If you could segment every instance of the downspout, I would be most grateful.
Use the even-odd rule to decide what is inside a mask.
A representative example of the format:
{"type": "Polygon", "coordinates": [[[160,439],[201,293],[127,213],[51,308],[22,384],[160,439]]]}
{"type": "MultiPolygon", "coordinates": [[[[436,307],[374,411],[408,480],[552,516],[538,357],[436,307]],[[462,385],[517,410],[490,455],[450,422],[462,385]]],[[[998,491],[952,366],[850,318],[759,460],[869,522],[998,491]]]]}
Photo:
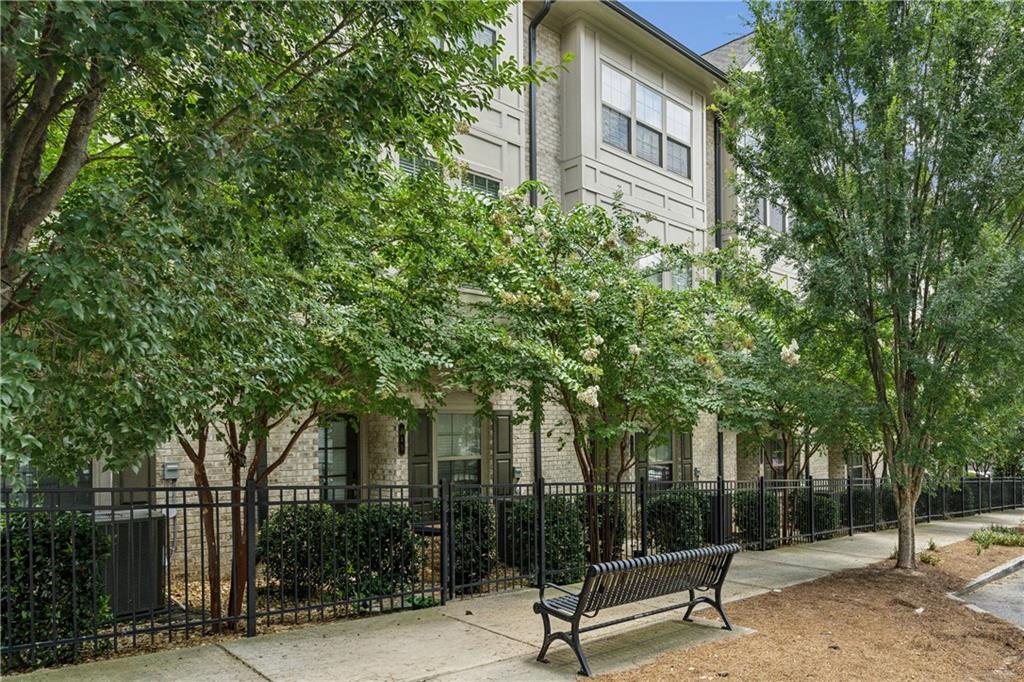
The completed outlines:
{"type": "MultiPolygon", "coordinates": [[[[545,560],[546,548],[544,523],[542,453],[542,429],[541,418],[543,394],[541,385],[535,384],[531,387],[532,409],[534,490],[537,536],[537,548],[538,568],[537,583],[540,590],[540,598],[543,599],[546,579],[546,564],[545,560]]],[[[529,181],[534,182],[538,179],[537,158],[537,95],[538,85],[532,81],[529,88],[528,111],[528,130],[529,136],[528,155],[529,181]]],[[[536,62],[537,40],[537,29],[550,10],[554,0],[545,0],[543,7],[532,19],[528,28],[528,65],[532,69],[536,62]]],[[[536,209],[538,203],[538,193],[535,187],[530,188],[530,205],[536,209]]]]}
{"type": "MultiPolygon", "coordinates": [[[[721,157],[721,124],[719,116],[715,114],[713,123],[714,165],[714,216],[716,228],[714,234],[715,250],[721,250],[723,244],[721,223],[723,211],[723,196],[722,187],[723,179],[721,157]]],[[[717,417],[717,460],[718,476],[724,476],[724,435],[721,429],[721,413],[717,417]]],[[[716,268],[715,275],[715,283],[720,285],[722,277],[721,268],[716,268]]]]}

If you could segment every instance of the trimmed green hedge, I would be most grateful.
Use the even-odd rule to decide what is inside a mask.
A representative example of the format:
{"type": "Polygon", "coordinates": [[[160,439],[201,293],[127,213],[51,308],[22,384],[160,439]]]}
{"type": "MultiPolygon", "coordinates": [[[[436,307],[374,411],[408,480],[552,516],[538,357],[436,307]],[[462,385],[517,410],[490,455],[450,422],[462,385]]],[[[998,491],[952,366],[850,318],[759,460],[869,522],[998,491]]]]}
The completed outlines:
{"type": "MultiPolygon", "coordinates": [[[[6,516],[2,531],[2,552],[5,568],[5,588],[0,596],[0,611],[2,615],[2,644],[4,648],[30,643],[36,641],[55,640],[90,634],[108,627],[113,621],[110,599],[106,593],[103,571],[111,552],[112,541],[108,530],[97,527],[91,514],[72,511],[52,512],[16,512],[6,516]]],[[[7,653],[1,659],[5,671],[74,662],[109,649],[109,641],[100,640],[95,642],[40,647],[7,653]]]]}
{"type": "MultiPolygon", "coordinates": [[[[453,522],[452,530],[455,549],[452,565],[452,569],[457,586],[478,583],[489,575],[496,565],[496,548],[495,507],[493,501],[480,496],[476,489],[456,492],[451,502],[453,522]]],[[[439,501],[435,509],[440,510],[439,501]]],[[[463,591],[474,591],[473,587],[463,591]]]]}
{"type": "Polygon", "coordinates": [[[424,562],[425,539],[414,531],[415,512],[404,504],[369,504],[357,505],[338,514],[340,521],[335,563],[344,561],[339,587],[344,598],[370,598],[411,591],[419,579],[424,562]]]}
{"type": "MultiPolygon", "coordinates": [[[[545,568],[545,579],[552,582],[569,583],[582,579],[587,561],[586,531],[580,517],[578,500],[571,496],[549,496],[544,502],[545,543],[546,547],[545,568]]],[[[532,576],[537,572],[535,545],[537,536],[535,507],[533,496],[519,496],[512,503],[506,533],[506,545],[510,560],[522,571],[532,576]]]]}
{"type": "MultiPolygon", "coordinates": [[[[739,490],[733,496],[733,507],[736,526],[742,538],[747,541],[760,542],[759,499],[759,494],[757,490],[739,490]]],[[[764,496],[765,512],[764,520],[765,526],[765,537],[766,541],[780,538],[780,510],[779,496],[768,492],[764,496]]]]}
{"type": "Polygon", "coordinates": [[[343,599],[359,600],[385,596],[411,590],[419,578],[423,564],[425,540],[414,531],[414,511],[402,504],[358,504],[339,512],[327,503],[283,505],[270,515],[258,534],[259,557],[267,578],[278,586],[286,597],[304,599],[323,591],[343,599]]]}
{"type": "Polygon", "coordinates": [[[652,553],[663,553],[698,547],[703,544],[704,522],[704,501],[698,492],[688,489],[674,489],[650,494],[647,500],[647,525],[649,536],[649,548],[652,553]]]}
{"type": "MultiPolygon", "coordinates": [[[[821,532],[832,531],[840,527],[840,510],[839,505],[831,494],[816,492],[813,496],[814,529],[816,533],[821,532]]],[[[808,514],[808,491],[804,489],[798,489],[794,496],[792,513],[795,527],[802,533],[811,533],[811,520],[808,514]]]]}
{"type": "Polygon", "coordinates": [[[337,566],[333,549],[338,543],[340,524],[339,515],[326,503],[284,505],[271,513],[258,533],[258,548],[267,578],[277,584],[286,595],[304,598],[321,591],[332,591],[339,586],[344,567],[337,566]]]}

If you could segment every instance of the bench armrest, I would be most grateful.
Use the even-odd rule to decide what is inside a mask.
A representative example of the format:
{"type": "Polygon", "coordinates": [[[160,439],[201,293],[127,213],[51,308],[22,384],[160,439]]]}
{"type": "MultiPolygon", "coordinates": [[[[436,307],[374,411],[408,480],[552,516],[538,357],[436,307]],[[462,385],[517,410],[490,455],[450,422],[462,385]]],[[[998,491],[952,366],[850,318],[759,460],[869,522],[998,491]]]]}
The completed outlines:
{"type": "Polygon", "coordinates": [[[572,596],[579,596],[579,594],[566,589],[554,584],[549,583],[545,583],[544,588],[545,590],[549,588],[557,590],[565,594],[572,596]]]}

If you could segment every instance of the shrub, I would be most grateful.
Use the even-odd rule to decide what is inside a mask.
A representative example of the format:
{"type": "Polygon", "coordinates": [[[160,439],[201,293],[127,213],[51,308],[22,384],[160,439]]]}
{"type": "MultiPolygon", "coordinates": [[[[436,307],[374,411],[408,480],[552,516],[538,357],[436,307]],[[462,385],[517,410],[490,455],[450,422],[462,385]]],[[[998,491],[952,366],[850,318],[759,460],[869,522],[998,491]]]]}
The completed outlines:
{"type": "Polygon", "coordinates": [[[336,551],[340,520],[333,508],[325,504],[287,504],[272,512],[258,533],[258,547],[267,578],[279,585],[285,594],[305,598],[318,591],[336,589],[341,574],[339,568],[346,558],[336,551]]]}
{"type": "MultiPolygon", "coordinates": [[[[836,530],[840,525],[840,510],[839,505],[830,493],[814,493],[813,499],[814,529],[816,533],[836,530]]],[[[802,533],[809,533],[811,529],[810,519],[808,515],[808,493],[806,489],[799,489],[794,496],[792,513],[795,527],[802,533]]]]}
{"type": "Polygon", "coordinates": [[[853,518],[855,526],[871,526],[873,522],[872,513],[872,492],[870,488],[860,487],[853,487],[853,518]]]}
{"type": "MultiPolygon", "coordinates": [[[[77,635],[91,635],[113,622],[110,600],[104,585],[104,566],[111,554],[111,536],[102,526],[98,529],[90,513],[66,511],[56,513],[16,512],[6,515],[2,532],[5,587],[0,598],[0,610],[3,614],[2,643],[4,648],[31,643],[33,630],[36,641],[69,638],[77,635]]],[[[109,642],[99,641],[75,645],[41,646],[37,648],[6,653],[2,660],[5,671],[79,661],[87,655],[105,651],[109,642]]]]}
{"type": "MultiPolygon", "coordinates": [[[[604,535],[604,523],[612,521],[611,517],[614,512],[616,495],[613,490],[598,489],[595,494],[597,511],[597,530],[600,543],[604,535]]],[[[617,520],[612,539],[612,552],[608,556],[612,559],[622,559],[626,536],[626,510],[627,498],[625,494],[619,494],[617,520]]],[[[585,551],[588,558],[595,555],[591,552],[589,532],[588,505],[588,494],[582,494],[577,499],[577,505],[585,543],[585,551]]]]}
{"type": "MultiPolygon", "coordinates": [[[[740,490],[733,495],[733,504],[736,526],[742,538],[748,541],[760,541],[759,500],[759,494],[757,490],[740,490]]],[[[765,507],[764,513],[765,535],[765,540],[772,540],[780,537],[779,496],[766,492],[764,499],[765,507]]]]}
{"type": "Polygon", "coordinates": [[[995,545],[1018,547],[1024,547],[1024,532],[1020,529],[997,525],[993,525],[986,529],[981,529],[972,533],[970,539],[978,545],[977,550],[979,555],[983,549],[987,549],[994,544],[995,545]]]}
{"type": "MultiPolygon", "coordinates": [[[[480,496],[476,489],[457,491],[452,500],[453,538],[455,549],[452,559],[452,569],[456,585],[468,585],[479,582],[489,575],[496,564],[496,543],[495,510],[493,501],[480,496]]],[[[473,591],[471,588],[462,591],[473,591]]]]}
{"type": "MultiPolygon", "coordinates": [[[[566,496],[551,496],[544,499],[545,545],[545,580],[562,583],[576,582],[582,578],[587,561],[585,529],[580,517],[578,499],[566,496]]],[[[535,545],[537,536],[535,504],[532,496],[520,496],[513,502],[506,531],[506,545],[510,560],[522,571],[532,576],[537,573],[536,552],[535,545]]]]}
{"type": "Polygon", "coordinates": [[[340,565],[339,586],[345,599],[380,597],[408,591],[418,580],[423,566],[425,539],[415,532],[414,525],[416,513],[405,504],[379,504],[371,503],[358,505],[341,513],[335,563],[340,565]]]}
{"type": "Polygon", "coordinates": [[[647,505],[649,541],[652,551],[663,553],[698,547],[703,543],[704,519],[704,504],[700,495],[694,490],[680,488],[654,494],[649,497],[647,505]]]}

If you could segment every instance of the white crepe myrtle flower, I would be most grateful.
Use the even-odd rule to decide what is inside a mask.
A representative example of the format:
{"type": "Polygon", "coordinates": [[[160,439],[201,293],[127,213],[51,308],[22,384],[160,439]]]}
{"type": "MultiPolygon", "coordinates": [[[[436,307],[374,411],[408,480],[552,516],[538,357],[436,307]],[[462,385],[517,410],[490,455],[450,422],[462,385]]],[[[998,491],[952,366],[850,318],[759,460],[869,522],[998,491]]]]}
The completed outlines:
{"type": "Polygon", "coordinates": [[[797,342],[794,338],[787,347],[781,348],[780,355],[780,359],[789,366],[795,366],[800,361],[800,355],[796,352],[800,349],[797,342]]]}
{"type": "Polygon", "coordinates": [[[599,387],[595,385],[587,387],[586,389],[577,392],[577,398],[582,402],[594,408],[599,407],[598,397],[599,387]]]}
{"type": "Polygon", "coordinates": [[[600,351],[596,348],[591,347],[586,349],[581,352],[581,356],[584,360],[588,362],[592,362],[598,358],[600,351]]]}
{"type": "Polygon", "coordinates": [[[595,347],[603,344],[604,340],[602,336],[596,334],[593,338],[592,342],[595,347]]]}
{"type": "Polygon", "coordinates": [[[533,217],[534,221],[539,222],[543,222],[545,219],[545,214],[540,210],[538,209],[534,211],[533,217]]]}
{"type": "Polygon", "coordinates": [[[515,304],[518,300],[518,296],[514,293],[502,290],[504,291],[499,292],[499,297],[502,303],[508,305],[515,304]]]}
{"type": "Polygon", "coordinates": [[[598,301],[600,297],[600,293],[595,290],[591,290],[586,293],[586,298],[590,303],[594,303],[598,301]]]}
{"type": "Polygon", "coordinates": [[[628,349],[628,352],[635,357],[640,355],[641,349],[639,345],[635,344],[631,344],[628,349]]]}

